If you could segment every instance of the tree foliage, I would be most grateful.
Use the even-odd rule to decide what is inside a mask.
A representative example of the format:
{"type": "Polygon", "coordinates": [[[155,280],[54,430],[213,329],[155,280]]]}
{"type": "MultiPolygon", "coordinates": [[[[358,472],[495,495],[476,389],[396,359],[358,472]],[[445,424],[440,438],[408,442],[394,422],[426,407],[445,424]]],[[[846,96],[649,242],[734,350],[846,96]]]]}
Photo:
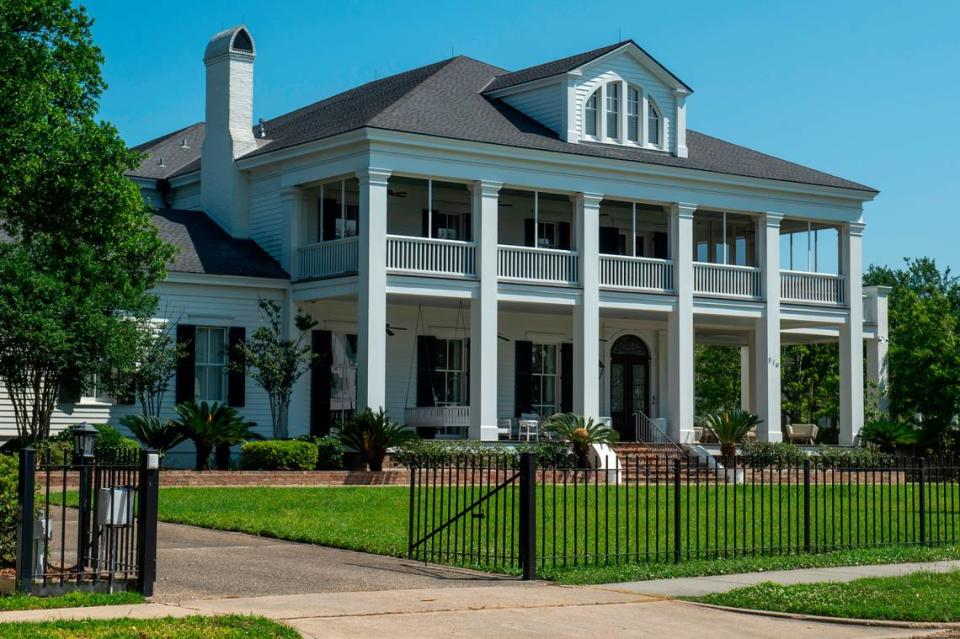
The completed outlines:
{"type": "MultiPolygon", "coordinates": [[[[837,343],[787,345],[781,349],[781,378],[782,410],[790,419],[792,423],[820,423],[824,417],[829,423],[837,424],[839,417],[839,396],[840,390],[839,367],[839,347],[837,343]]],[[[828,443],[836,443],[837,430],[833,428],[824,441],[832,440],[828,443]]]]}
{"type": "Polygon", "coordinates": [[[0,0],[0,176],[0,290],[0,378],[13,399],[19,435],[30,440],[47,436],[58,389],[63,383],[105,377],[131,360],[135,326],[127,317],[149,312],[156,302],[146,291],[162,278],[172,250],[160,241],[137,186],[123,175],[139,162],[139,154],[129,151],[113,126],[95,119],[104,83],[99,70],[104,58],[92,39],[90,18],[67,0],[0,0]]]}
{"type": "Polygon", "coordinates": [[[696,414],[698,415],[739,408],[741,403],[740,348],[736,346],[697,344],[695,352],[695,366],[696,414]]]}

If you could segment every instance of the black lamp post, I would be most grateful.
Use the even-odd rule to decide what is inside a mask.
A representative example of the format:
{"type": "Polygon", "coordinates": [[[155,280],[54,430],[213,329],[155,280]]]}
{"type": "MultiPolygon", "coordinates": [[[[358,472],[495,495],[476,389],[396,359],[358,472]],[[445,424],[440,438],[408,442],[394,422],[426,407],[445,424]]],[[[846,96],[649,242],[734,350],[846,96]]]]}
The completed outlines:
{"type": "Polygon", "coordinates": [[[84,572],[86,565],[87,553],[89,545],[89,532],[91,512],[91,477],[95,452],[95,447],[98,431],[92,426],[84,422],[73,429],[75,461],[79,466],[79,503],[77,561],[78,576],[84,572]]]}

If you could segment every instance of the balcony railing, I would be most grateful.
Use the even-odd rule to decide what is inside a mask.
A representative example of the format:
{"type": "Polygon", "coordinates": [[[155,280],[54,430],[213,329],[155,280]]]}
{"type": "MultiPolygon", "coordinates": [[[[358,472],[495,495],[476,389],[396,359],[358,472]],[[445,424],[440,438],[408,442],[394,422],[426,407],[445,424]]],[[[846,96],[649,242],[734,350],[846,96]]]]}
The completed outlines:
{"type": "Polygon", "coordinates": [[[358,236],[344,238],[301,246],[298,251],[299,269],[299,276],[303,278],[326,277],[355,272],[358,270],[358,236]]]}
{"type": "Polygon", "coordinates": [[[738,298],[759,299],[761,295],[761,270],[756,267],[694,262],[694,294],[722,297],[738,298]]]}
{"type": "Polygon", "coordinates": [[[838,275],[819,273],[781,270],[781,300],[788,302],[795,302],[840,305],[844,304],[844,278],[838,275]]]}
{"type": "Polygon", "coordinates": [[[437,406],[435,407],[411,407],[405,409],[404,421],[407,428],[431,428],[436,429],[436,437],[441,438],[453,438],[462,439],[467,437],[470,424],[470,406],[437,406]]]}
{"type": "Polygon", "coordinates": [[[498,275],[500,279],[527,282],[531,281],[565,285],[576,284],[578,280],[578,254],[570,251],[507,245],[499,245],[498,250],[498,275]]]}
{"type": "Polygon", "coordinates": [[[430,275],[469,277],[475,276],[476,252],[476,245],[470,242],[406,236],[387,236],[387,250],[386,259],[387,269],[394,272],[430,275]]]}
{"type": "Polygon", "coordinates": [[[600,285],[605,287],[657,292],[673,292],[673,261],[653,258],[607,255],[601,254],[600,259],[600,285]]]}

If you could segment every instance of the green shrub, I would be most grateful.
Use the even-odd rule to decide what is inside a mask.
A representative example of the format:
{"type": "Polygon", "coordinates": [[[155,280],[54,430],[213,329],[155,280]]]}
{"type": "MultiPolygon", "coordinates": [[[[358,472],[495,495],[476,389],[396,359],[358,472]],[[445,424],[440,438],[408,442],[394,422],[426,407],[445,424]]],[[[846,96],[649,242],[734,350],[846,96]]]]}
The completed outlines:
{"type": "Polygon", "coordinates": [[[547,467],[571,467],[576,465],[576,457],[571,446],[565,442],[544,442],[516,444],[480,444],[476,442],[460,441],[414,440],[396,448],[392,454],[393,461],[403,465],[443,463],[448,463],[473,455],[482,455],[486,458],[517,459],[521,453],[528,452],[537,454],[539,465],[547,467]]]}
{"type": "Polygon", "coordinates": [[[18,503],[17,494],[19,463],[16,455],[2,454],[0,458],[0,565],[10,565],[16,562],[16,528],[18,503]]]}
{"type": "Polygon", "coordinates": [[[268,440],[243,444],[240,451],[241,468],[245,470],[312,470],[316,468],[318,457],[318,446],[310,442],[291,440],[268,440]]]}
{"type": "Polygon", "coordinates": [[[815,456],[823,465],[828,466],[850,465],[867,467],[876,466],[885,466],[891,463],[894,457],[887,453],[874,449],[829,447],[825,446],[817,449],[815,456]]]}
{"type": "Polygon", "coordinates": [[[750,467],[763,467],[773,465],[795,466],[801,465],[807,457],[803,450],[796,445],[785,442],[772,442],[755,441],[751,442],[744,442],[741,446],[741,456],[750,467]]]}
{"type": "Polygon", "coordinates": [[[337,437],[331,435],[327,435],[315,439],[313,443],[318,447],[318,456],[316,468],[322,470],[338,470],[343,468],[344,462],[344,448],[341,442],[337,437]]]}
{"type": "Polygon", "coordinates": [[[355,414],[344,424],[339,432],[341,442],[346,446],[358,452],[370,471],[377,472],[382,471],[383,461],[389,449],[397,447],[417,438],[415,432],[393,421],[381,407],[376,413],[369,408],[361,413],[355,414]]]}
{"type": "MultiPolygon", "coordinates": [[[[125,451],[135,452],[141,449],[139,442],[134,439],[124,436],[120,431],[110,424],[95,424],[94,426],[98,432],[95,450],[97,457],[117,451],[125,451]]],[[[49,439],[50,442],[66,443],[71,451],[73,446],[73,433],[75,426],[71,426],[49,439]]],[[[64,450],[61,446],[53,449],[57,451],[64,450]]],[[[40,442],[37,447],[39,450],[44,442],[40,442]]]]}

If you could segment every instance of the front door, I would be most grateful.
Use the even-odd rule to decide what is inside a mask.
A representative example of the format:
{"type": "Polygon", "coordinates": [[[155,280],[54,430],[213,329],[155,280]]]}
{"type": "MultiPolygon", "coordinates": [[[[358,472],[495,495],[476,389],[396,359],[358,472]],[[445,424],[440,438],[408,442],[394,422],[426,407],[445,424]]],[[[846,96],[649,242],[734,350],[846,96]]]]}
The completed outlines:
{"type": "Polygon", "coordinates": [[[636,441],[635,415],[638,411],[649,415],[649,351],[641,339],[635,336],[629,335],[617,339],[611,350],[611,415],[614,428],[618,433],[622,441],[636,441]]]}

